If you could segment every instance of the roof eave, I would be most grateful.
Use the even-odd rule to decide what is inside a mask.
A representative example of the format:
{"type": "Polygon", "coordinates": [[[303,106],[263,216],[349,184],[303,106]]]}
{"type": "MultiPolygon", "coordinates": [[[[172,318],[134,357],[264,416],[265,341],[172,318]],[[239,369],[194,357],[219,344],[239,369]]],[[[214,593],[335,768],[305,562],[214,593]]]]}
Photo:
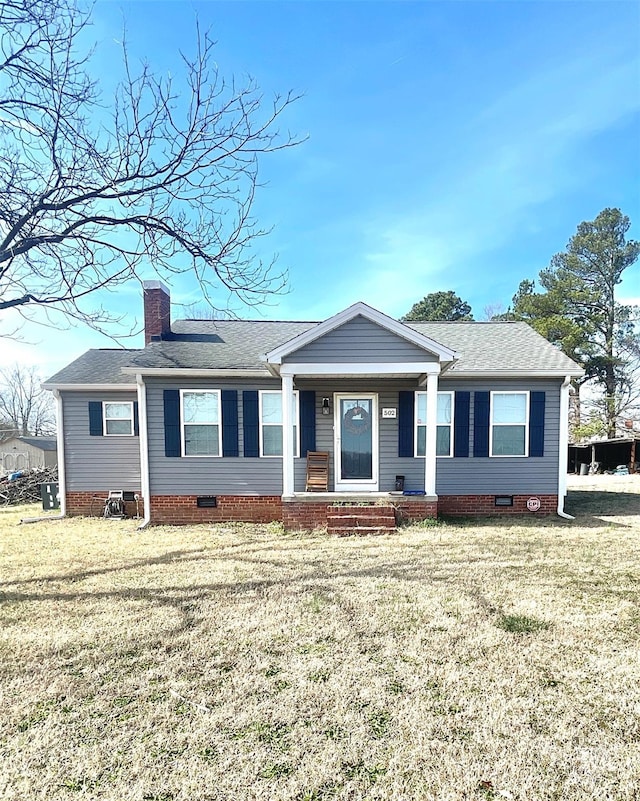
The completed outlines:
{"type": "Polygon", "coordinates": [[[231,377],[254,378],[269,377],[271,374],[267,368],[171,368],[156,368],[134,367],[122,368],[122,372],[128,375],[139,375],[147,377],[216,377],[220,378],[231,377]]]}
{"type": "Polygon", "coordinates": [[[111,391],[136,391],[136,384],[114,383],[61,383],[48,381],[41,384],[41,388],[46,390],[71,391],[94,391],[98,390],[111,391]]]}
{"type": "Polygon", "coordinates": [[[456,370],[448,370],[446,374],[448,377],[475,378],[524,378],[528,377],[535,378],[546,377],[557,378],[569,376],[572,377],[580,377],[584,375],[584,369],[567,368],[567,369],[558,368],[553,370],[545,369],[504,369],[466,370],[462,369],[456,370]]]}

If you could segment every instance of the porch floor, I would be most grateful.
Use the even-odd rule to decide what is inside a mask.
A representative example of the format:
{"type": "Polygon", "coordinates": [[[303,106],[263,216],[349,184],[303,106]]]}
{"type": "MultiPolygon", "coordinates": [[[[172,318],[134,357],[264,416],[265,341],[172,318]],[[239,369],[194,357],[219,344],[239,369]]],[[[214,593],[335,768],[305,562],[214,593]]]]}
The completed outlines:
{"type": "Polygon", "coordinates": [[[337,492],[333,491],[331,492],[296,492],[292,495],[288,496],[282,496],[282,502],[286,503],[297,502],[324,503],[347,502],[352,501],[356,503],[386,501],[392,503],[396,503],[400,500],[437,501],[437,495],[406,495],[402,492],[337,492]]]}

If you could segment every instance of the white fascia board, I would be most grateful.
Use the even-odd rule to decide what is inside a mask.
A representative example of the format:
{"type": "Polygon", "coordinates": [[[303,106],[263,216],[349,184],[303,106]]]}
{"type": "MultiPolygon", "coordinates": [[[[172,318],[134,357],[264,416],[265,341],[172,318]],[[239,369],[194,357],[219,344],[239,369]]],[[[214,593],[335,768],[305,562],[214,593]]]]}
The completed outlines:
{"type": "Polygon", "coordinates": [[[128,367],[121,368],[123,373],[148,377],[215,377],[224,378],[228,377],[255,378],[271,377],[271,373],[265,368],[254,369],[228,368],[151,368],[128,367]]]}
{"type": "Polygon", "coordinates": [[[360,315],[408,341],[436,355],[443,361],[450,361],[457,358],[456,352],[430,338],[423,335],[362,302],[358,302],[265,354],[264,360],[276,364],[281,364],[283,358],[360,315]]]}
{"type": "Polygon", "coordinates": [[[358,363],[287,363],[281,366],[280,372],[281,376],[324,376],[341,377],[391,375],[400,375],[413,376],[427,374],[440,374],[440,365],[434,362],[418,363],[358,363]]]}
{"type": "Polygon", "coordinates": [[[69,391],[118,391],[129,392],[138,390],[136,383],[130,384],[104,384],[96,383],[88,384],[84,383],[72,384],[55,384],[47,382],[41,384],[42,389],[48,390],[69,391]]]}
{"type": "Polygon", "coordinates": [[[572,377],[580,377],[584,375],[584,371],[580,368],[569,372],[565,369],[547,370],[486,370],[482,371],[474,370],[448,370],[446,374],[446,378],[528,378],[542,378],[546,377],[553,378],[563,378],[568,375],[572,377]]]}

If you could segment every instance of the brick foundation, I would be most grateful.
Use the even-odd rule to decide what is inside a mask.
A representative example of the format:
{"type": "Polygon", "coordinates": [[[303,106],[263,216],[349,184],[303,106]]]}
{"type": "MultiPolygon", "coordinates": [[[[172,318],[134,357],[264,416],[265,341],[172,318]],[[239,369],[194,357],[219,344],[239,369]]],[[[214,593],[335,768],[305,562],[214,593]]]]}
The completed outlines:
{"type": "MultiPolygon", "coordinates": [[[[280,496],[217,496],[217,506],[213,508],[197,507],[197,495],[181,496],[151,496],[151,520],[153,524],[190,524],[232,521],[261,523],[281,521],[288,530],[309,530],[326,527],[328,515],[335,508],[333,500],[296,499],[283,502],[280,496]]],[[[390,505],[395,508],[397,523],[413,522],[436,517],[440,514],[455,516],[476,516],[522,514],[551,515],[557,511],[557,495],[527,495],[513,495],[513,506],[495,507],[495,495],[441,495],[438,499],[404,496],[394,498],[390,505]],[[530,512],[527,508],[527,499],[537,497],[541,504],[538,512],[530,512]]],[[[91,492],[67,492],[67,514],[71,516],[102,516],[108,491],[91,492]]],[[[134,517],[136,513],[136,501],[127,501],[125,505],[127,516],[134,517]]],[[[382,510],[388,507],[372,505],[365,508],[375,516],[377,508],[382,510]]],[[[137,510],[140,517],[144,516],[144,503],[140,497],[137,510]]]]}
{"type": "Polygon", "coordinates": [[[431,499],[421,499],[419,497],[410,497],[406,496],[393,502],[396,509],[398,523],[415,522],[431,518],[437,518],[439,510],[439,500],[431,499]]]}
{"type": "Polygon", "coordinates": [[[327,510],[333,504],[330,502],[316,502],[288,501],[282,504],[282,522],[286,530],[313,530],[314,528],[325,527],[327,522],[327,510]]]}
{"type": "Polygon", "coordinates": [[[513,496],[513,506],[495,506],[495,495],[440,495],[438,501],[438,511],[442,514],[456,516],[476,516],[522,514],[530,514],[545,515],[553,514],[557,511],[558,495],[540,495],[532,493],[532,494],[513,496]],[[527,500],[533,497],[540,500],[540,509],[536,512],[529,511],[527,507],[527,500]]]}
{"type": "MultiPolygon", "coordinates": [[[[105,502],[110,491],[106,490],[105,491],[85,492],[67,492],[66,497],[66,513],[70,516],[92,516],[103,517],[105,502]]],[[[125,512],[128,517],[136,517],[136,501],[125,501],[125,512]]],[[[144,504],[141,493],[137,492],[140,497],[137,509],[140,517],[144,516],[144,504]]]]}
{"type": "Polygon", "coordinates": [[[262,523],[282,520],[282,502],[280,496],[216,496],[218,505],[214,508],[202,508],[197,506],[197,496],[151,496],[151,519],[153,524],[170,524],[174,525],[230,521],[262,523]]]}

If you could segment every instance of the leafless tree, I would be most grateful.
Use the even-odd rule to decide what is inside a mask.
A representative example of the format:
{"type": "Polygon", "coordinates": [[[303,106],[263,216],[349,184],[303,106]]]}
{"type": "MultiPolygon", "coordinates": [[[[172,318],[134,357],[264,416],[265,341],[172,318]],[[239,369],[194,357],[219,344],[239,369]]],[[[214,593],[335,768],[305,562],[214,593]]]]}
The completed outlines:
{"type": "Polygon", "coordinates": [[[490,321],[498,318],[505,313],[505,308],[503,303],[498,301],[485,305],[480,319],[483,321],[490,321]]]}
{"type": "Polygon", "coordinates": [[[180,55],[179,77],[157,76],[145,62],[136,71],[122,42],[123,79],[111,100],[104,99],[91,71],[91,52],[82,49],[90,19],[89,12],[75,0],[0,0],[0,310],[15,309],[28,318],[35,307],[57,310],[100,329],[114,318],[106,307],[92,308],[94,293],[142,276],[144,267],[170,283],[172,274],[194,273],[207,303],[224,306],[231,296],[255,305],[284,286],[286,278],[274,265],[252,258],[251,245],[264,233],[251,214],[258,183],[258,159],[265,154],[298,144],[299,139],[277,131],[280,116],[295,99],[290,93],[267,102],[251,79],[241,86],[222,78],[213,59],[214,41],[196,27],[194,56],[180,55]]]}
{"type": "Polygon", "coordinates": [[[23,367],[16,364],[12,368],[0,370],[0,421],[5,438],[13,436],[45,436],[55,433],[55,413],[52,394],[41,388],[41,379],[35,367],[23,367]]]}

